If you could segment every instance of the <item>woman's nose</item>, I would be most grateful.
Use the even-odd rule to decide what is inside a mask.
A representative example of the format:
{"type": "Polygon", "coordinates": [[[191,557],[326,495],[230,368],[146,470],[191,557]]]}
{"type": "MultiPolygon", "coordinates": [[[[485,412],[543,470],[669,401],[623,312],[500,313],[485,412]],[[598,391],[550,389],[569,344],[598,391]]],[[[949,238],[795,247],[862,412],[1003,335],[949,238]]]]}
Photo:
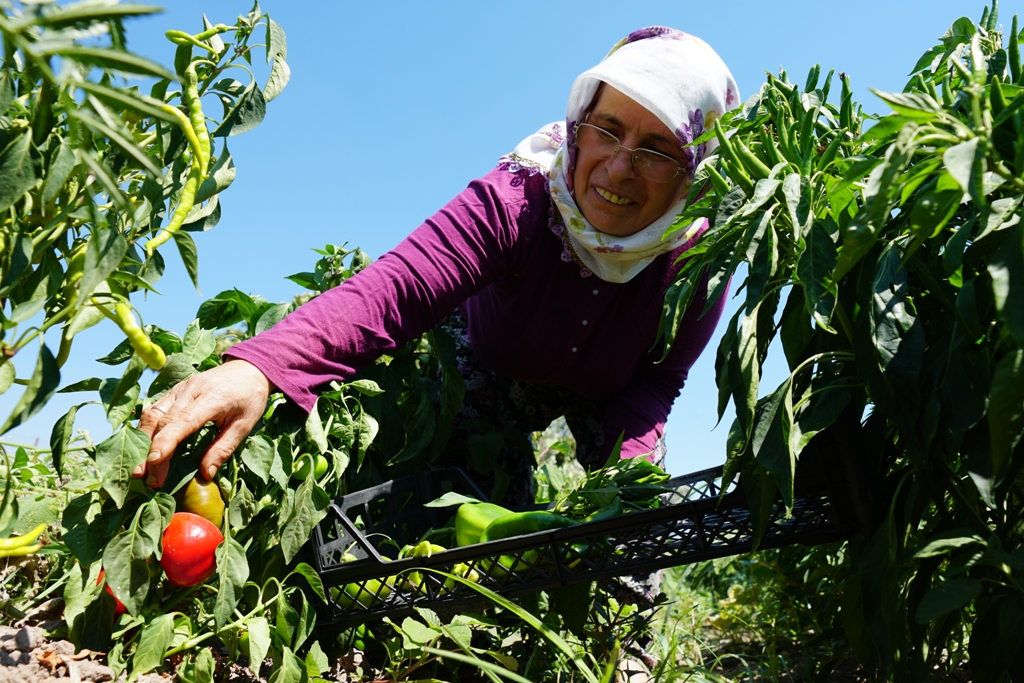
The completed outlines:
{"type": "Polygon", "coordinates": [[[636,173],[632,163],[633,152],[627,148],[620,146],[612,157],[605,161],[607,171],[612,178],[629,178],[634,177],[636,173]]]}

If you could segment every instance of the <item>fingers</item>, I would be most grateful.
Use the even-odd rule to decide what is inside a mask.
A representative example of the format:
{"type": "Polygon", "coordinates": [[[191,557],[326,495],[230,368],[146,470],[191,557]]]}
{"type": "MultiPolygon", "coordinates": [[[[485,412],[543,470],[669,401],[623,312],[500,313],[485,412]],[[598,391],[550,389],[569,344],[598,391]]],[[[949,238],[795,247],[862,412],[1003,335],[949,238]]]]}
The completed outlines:
{"type": "Polygon", "coordinates": [[[162,486],[166,480],[170,467],[170,459],[159,462],[148,464],[146,479],[146,485],[151,488],[158,488],[162,486]]]}
{"type": "Polygon", "coordinates": [[[200,464],[200,471],[205,478],[212,480],[218,470],[231,456],[238,448],[248,435],[255,424],[256,420],[248,420],[244,418],[239,418],[226,425],[208,448],[200,464]]]}
{"type": "Polygon", "coordinates": [[[193,376],[172,388],[168,393],[146,409],[140,419],[139,429],[152,439],[146,462],[132,471],[135,478],[146,476],[146,484],[151,487],[161,487],[166,479],[172,457],[180,444],[209,422],[217,424],[220,432],[204,456],[200,468],[204,477],[210,479],[248,435],[261,416],[269,393],[269,381],[257,368],[243,361],[230,361],[222,366],[193,376]]]}

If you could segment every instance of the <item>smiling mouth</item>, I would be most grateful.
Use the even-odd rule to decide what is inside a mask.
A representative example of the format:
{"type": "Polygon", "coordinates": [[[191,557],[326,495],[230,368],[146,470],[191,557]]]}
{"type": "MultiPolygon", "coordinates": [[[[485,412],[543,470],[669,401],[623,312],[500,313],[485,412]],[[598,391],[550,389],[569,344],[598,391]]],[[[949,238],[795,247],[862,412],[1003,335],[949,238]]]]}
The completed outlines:
{"type": "Polygon", "coordinates": [[[626,205],[634,203],[631,199],[620,197],[599,187],[595,187],[596,192],[605,200],[617,205],[626,205]]]}

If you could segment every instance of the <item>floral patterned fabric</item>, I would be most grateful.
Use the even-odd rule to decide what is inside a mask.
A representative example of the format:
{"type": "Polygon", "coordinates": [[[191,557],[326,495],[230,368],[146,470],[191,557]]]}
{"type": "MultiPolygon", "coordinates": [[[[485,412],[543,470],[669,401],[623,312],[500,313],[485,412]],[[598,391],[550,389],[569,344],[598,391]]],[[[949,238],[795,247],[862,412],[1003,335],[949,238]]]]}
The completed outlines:
{"type": "Polygon", "coordinates": [[[551,227],[565,226],[559,233],[566,245],[566,252],[581,264],[581,276],[592,274],[607,282],[622,283],[633,278],[659,255],[675,249],[693,236],[690,232],[678,232],[666,238],[665,233],[686,206],[685,198],[660,218],[636,234],[624,237],[608,235],[593,228],[577,207],[573,195],[572,176],[575,165],[575,127],[585,116],[601,83],[607,83],[655,114],[675,134],[688,161],[690,175],[717,143],[714,139],[689,147],[725,113],[739,104],[738,88],[729,70],[712,48],[700,39],[672,28],[656,26],[635,31],[614,46],[602,62],[577,78],[571,90],[563,132],[562,123],[550,124],[522,142],[502,161],[523,168],[543,170],[547,173],[552,201],[562,220],[551,227]]]}

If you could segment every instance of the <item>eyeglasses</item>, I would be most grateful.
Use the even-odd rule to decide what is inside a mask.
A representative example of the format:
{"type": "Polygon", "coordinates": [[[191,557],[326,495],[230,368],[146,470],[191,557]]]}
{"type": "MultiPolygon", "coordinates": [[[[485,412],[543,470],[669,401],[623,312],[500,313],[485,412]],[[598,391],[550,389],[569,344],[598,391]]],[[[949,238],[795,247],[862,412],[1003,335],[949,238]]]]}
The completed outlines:
{"type": "Polygon", "coordinates": [[[607,160],[613,158],[621,148],[631,152],[631,164],[638,174],[651,181],[659,183],[666,183],[682,173],[683,168],[677,160],[663,153],[644,148],[631,149],[623,145],[615,135],[604,129],[585,122],[581,122],[576,125],[576,145],[579,150],[588,156],[601,160],[607,160]]]}

